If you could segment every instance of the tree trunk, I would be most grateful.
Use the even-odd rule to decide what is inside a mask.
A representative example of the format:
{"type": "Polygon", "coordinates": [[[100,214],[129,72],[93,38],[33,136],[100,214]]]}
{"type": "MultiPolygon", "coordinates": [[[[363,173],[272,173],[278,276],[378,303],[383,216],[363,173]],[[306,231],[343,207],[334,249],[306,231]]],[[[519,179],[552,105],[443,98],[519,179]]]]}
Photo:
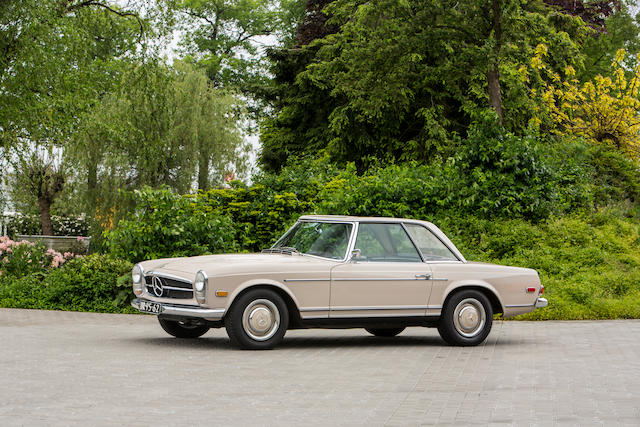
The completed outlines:
{"type": "Polygon", "coordinates": [[[209,162],[210,160],[208,155],[201,148],[200,152],[198,174],[198,189],[204,191],[209,190],[209,162]]]}
{"type": "Polygon", "coordinates": [[[96,204],[97,206],[96,200],[97,196],[96,192],[97,188],[97,165],[95,161],[89,160],[87,167],[87,192],[89,208],[91,213],[95,214],[96,204]]]}
{"type": "Polygon", "coordinates": [[[50,200],[43,198],[38,198],[39,209],[41,218],[42,232],[43,235],[47,235],[49,236],[53,235],[53,230],[51,220],[50,208],[51,204],[50,200]]]}
{"type": "Polygon", "coordinates": [[[500,84],[499,79],[499,73],[497,64],[494,64],[492,68],[487,73],[488,90],[490,106],[495,110],[499,118],[500,125],[502,124],[503,118],[502,105],[500,84]]]}
{"type": "Polygon", "coordinates": [[[495,38],[494,53],[487,72],[487,77],[489,101],[490,105],[496,112],[499,118],[500,125],[503,123],[503,118],[501,94],[498,63],[500,55],[502,40],[502,32],[500,19],[501,15],[499,0],[492,0],[493,28],[493,33],[495,38]]]}

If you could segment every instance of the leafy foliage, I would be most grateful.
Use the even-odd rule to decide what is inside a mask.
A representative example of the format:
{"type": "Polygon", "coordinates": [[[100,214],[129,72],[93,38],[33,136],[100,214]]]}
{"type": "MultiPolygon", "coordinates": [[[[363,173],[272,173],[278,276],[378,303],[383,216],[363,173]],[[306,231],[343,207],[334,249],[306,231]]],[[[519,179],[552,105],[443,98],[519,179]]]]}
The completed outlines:
{"type": "Polygon", "coordinates": [[[640,313],[640,230],[636,217],[628,218],[623,211],[607,208],[590,215],[572,214],[560,218],[554,217],[537,224],[517,219],[483,220],[471,217],[440,218],[438,224],[470,260],[530,267],[537,270],[545,287],[545,296],[551,301],[548,307],[520,317],[522,319],[587,319],[638,318],[640,313]]]}
{"type": "MultiPolygon", "coordinates": [[[[42,231],[40,217],[33,214],[17,214],[15,215],[2,217],[0,220],[6,226],[9,235],[14,236],[19,234],[24,235],[36,235],[43,234],[42,231]]],[[[85,217],[69,217],[52,215],[53,236],[87,236],[89,231],[87,221],[85,217]]]]}
{"type": "Polygon", "coordinates": [[[54,269],[46,273],[38,272],[28,274],[17,279],[13,277],[0,277],[0,306],[16,308],[49,309],[78,311],[121,312],[134,312],[129,304],[133,296],[131,289],[131,272],[132,264],[126,261],[115,259],[108,256],[97,254],[71,260],[58,269],[54,269]]]}
{"type": "Polygon", "coordinates": [[[27,241],[14,241],[6,236],[0,236],[0,275],[5,276],[21,277],[29,274],[44,272],[51,268],[56,268],[63,264],[69,259],[74,257],[74,253],[66,252],[63,254],[51,249],[47,249],[41,244],[37,244],[27,241]]]}
{"type": "Polygon", "coordinates": [[[313,153],[326,149],[335,161],[354,161],[360,171],[369,165],[369,156],[380,160],[429,162],[435,157],[448,156],[459,135],[464,135],[478,114],[490,107],[497,110],[508,130],[522,134],[536,107],[517,74],[518,66],[529,59],[540,39],[547,40],[553,52],[554,66],[561,69],[568,65],[580,67],[582,59],[578,44],[588,31],[581,19],[551,13],[540,3],[500,2],[470,0],[462,3],[443,1],[406,3],[382,0],[366,3],[350,0],[337,0],[323,9],[333,17],[328,22],[339,27],[339,31],[295,50],[274,55],[276,82],[280,79],[290,84],[281,86],[280,96],[274,103],[278,114],[263,123],[263,162],[265,166],[277,169],[291,153],[313,153]]]}
{"type": "Polygon", "coordinates": [[[116,228],[105,232],[107,247],[113,256],[135,262],[146,259],[236,251],[239,247],[236,242],[236,232],[229,217],[208,212],[190,198],[177,195],[167,189],[155,190],[145,188],[134,192],[137,203],[135,211],[125,219],[119,222],[116,228]]]}
{"type": "Polygon", "coordinates": [[[552,131],[560,135],[571,135],[585,138],[592,143],[612,146],[634,159],[640,159],[640,101],[637,96],[640,85],[640,56],[629,80],[622,65],[625,54],[624,50],[619,50],[612,65],[611,76],[604,77],[599,75],[581,85],[575,76],[573,67],[566,67],[563,79],[559,74],[548,70],[542,59],[547,55],[546,46],[540,45],[536,50],[536,55],[531,59],[532,67],[544,70],[549,75],[541,94],[543,107],[552,120],[553,124],[552,131]]]}

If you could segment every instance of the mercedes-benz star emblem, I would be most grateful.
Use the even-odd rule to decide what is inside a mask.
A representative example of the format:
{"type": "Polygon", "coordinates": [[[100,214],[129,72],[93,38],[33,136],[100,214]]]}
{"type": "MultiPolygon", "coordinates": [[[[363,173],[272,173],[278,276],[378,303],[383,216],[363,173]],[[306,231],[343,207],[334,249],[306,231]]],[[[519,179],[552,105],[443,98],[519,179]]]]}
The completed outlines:
{"type": "Polygon", "coordinates": [[[154,293],[157,297],[161,297],[163,293],[163,283],[161,278],[156,276],[155,275],[152,279],[152,288],[154,293]]]}

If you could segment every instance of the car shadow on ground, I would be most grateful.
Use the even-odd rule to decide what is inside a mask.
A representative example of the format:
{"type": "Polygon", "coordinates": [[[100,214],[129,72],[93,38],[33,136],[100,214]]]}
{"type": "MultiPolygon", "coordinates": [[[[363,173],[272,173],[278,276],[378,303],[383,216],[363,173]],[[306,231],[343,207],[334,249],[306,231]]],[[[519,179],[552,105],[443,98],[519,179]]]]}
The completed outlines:
{"type": "MultiPolygon", "coordinates": [[[[275,349],[284,350],[296,350],[313,348],[317,349],[324,348],[330,349],[337,348],[354,348],[371,347],[375,348],[396,347],[445,347],[449,346],[438,336],[410,335],[402,335],[391,338],[383,338],[372,336],[324,336],[320,333],[314,336],[287,336],[275,349]]],[[[170,337],[154,337],[129,339],[130,342],[150,346],[168,348],[207,349],[236,350],[230,343],[229,339],[224,332],[217,332],[214,337],[210,333],[197,339],[182,339],[170,337]]],[[[483,345],[499,346],[527,344],[521,339],[514,343],[502,336],[497,342],[490,337],[483,345]]]]}

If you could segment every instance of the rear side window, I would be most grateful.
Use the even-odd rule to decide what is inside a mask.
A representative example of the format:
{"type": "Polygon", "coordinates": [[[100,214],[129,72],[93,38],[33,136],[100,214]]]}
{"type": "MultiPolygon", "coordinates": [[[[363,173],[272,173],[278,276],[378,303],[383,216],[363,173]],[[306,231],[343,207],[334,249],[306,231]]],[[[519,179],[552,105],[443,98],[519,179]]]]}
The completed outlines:
{"type": "Polygon", "coordinates": [[[419,254],[401,224],[388,224],[360,223],[355,248],[360,249],[361,255],[359,261],[364,262],[423,262],[419,254]]]}
{"type": "Polygon", "coordinates": [[[415,224],[405,224],[406,227],[411,237],[418,247],[426,261],[458,261],[457,257],[430,231],[425,227],[415,224]]]}

